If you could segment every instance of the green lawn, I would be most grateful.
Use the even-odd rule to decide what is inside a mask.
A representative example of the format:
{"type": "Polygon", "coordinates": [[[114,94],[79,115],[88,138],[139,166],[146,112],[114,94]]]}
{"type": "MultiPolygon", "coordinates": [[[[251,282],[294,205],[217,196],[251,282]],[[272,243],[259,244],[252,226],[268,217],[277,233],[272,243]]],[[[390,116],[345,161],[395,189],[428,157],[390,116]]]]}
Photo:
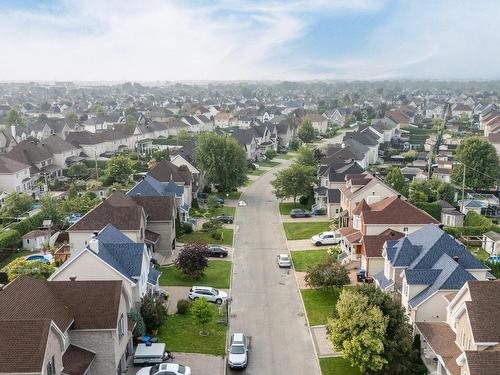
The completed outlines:
{"type": "Polygon", "coordinates": [[[178,242],[183,243],[191,242],[192,241],[201,240],[205,241],[210,244],[217,244],[229,246],[233,246],[233,229],[223,228],[223,240],[216,240],[211,237],[211,233],[200,231],[194,231],[191,233],[183,235],[177,238],[178,242]]]}
{"type": "Polygon", "coordinates": [[[194,280],[187,277],[174,266],[159,267],[162,274],[158,283],[163,286],[182,286],[205,285],[217,288],[227,289],[230,285],[231,269],[231,262],[223,260],[210,260],[204,276],[198,280],[194,280]]]}
{"type": "Polygon", "coordinates": [[[223,206],[221,206],[217,211],[217,215],[229,215],[235,217],[236,207],[223,206]]]}
{"type": "Polygon", "coordinates": [[[307,239],[311,237],[316,234],[326,231],[330,231],[331,222],[297,222],[295,223],[283,223],[286,236],[287,240],[296,240],[307,239]]]}
{"type": "Polygon", "coordinates": [[[289,160],[296,157],[298,155],[295,153],[288,153],[286,154],[277,154],[277,155],[275,159],[282,160],[289,160]]]}
{"type": "Polygon", "coordinates": [[[311,207],[307,205],[303,205],[299,203],[298,202],[294,204],[293,202],[280,202],[279,205],[280,214],[283,215],[289,215],[291,210],[295,208],[299,208],[307,210],[310,210],[311,207]]]}
{"type": "Polygon", "coordinates": [[[32,254],[34,253],[28,250],[21,250],[18,252],[14,253],[1,262],[0,263],[0,270],[6,266],[11,262],[19,257],[20,257],[32,254]]]}
{"type": "Polygon", "coordinates": [[[246,174],[248,175],[259,176],[265,173],[267,170],[260,169],[256,169],[254,170],[248,170],[250,171],[246,174]]]}
{"type": "Polygon", "coordinates": [[[469,251],[477,258],[481,261],[483,262],[487,260],[489,256],[489,255],[485,250],[480,247],[474,246],[468,246],[469,251]]]}
{"type": "Polygon", "coordinates": [[[335,308],[336,303],[339,297],[340,289],[323,290],[317,289],[301,289],[301,292],[310,326],[327,324],[327,318],[330,317],[335,308]]]}
{"type": "Polygon", "coordinates": [[[306,250],[302,251],[291,251],[291,255],[295,271],[302,272],[306,272],[308,268],[315,265],[319,263],[324,259],[329,256],[326,250],[306,250]]]}
{"type": "Polygon", "coordinates": [[[271,168],[276,166],[280,164],[281,163],[273,161],[267,160],[262,161],[257,163],[260,167],[271,167],[271,168]]]}
{"type": "Polygon", "coordinates": [[[211,307],[214,311],[214,320],[205,327],[208,332],[208,336],[200,336],[201,327],[195,319],[189,312],[184,315],[168,315],[164,327],[161,328],[158,336],[160,341],[166,343],[167,350],[175,352],[184,352],[199,353],[222,356],[225,352],[226,348],[227,325],[217,322],[224,319],[227,315],[225,305],[221,310],[222,314],[220,314],[218,309],[215,305],[211,307]]]}
{"type": "Polygon", "coordinates": [[[322,375],[362,375],[358,368],[352,367],[350,365],[347,361],[340,357],[330,357],[326,358],[319,358],[322,375]]]}

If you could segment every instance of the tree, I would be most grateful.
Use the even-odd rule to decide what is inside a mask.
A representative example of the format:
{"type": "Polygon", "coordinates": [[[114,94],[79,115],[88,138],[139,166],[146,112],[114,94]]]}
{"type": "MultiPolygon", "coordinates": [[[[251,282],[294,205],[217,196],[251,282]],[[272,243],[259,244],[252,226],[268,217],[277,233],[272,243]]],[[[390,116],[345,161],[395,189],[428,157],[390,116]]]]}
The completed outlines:
{"type": "Polygon", "coordinates": [[[27,261],[25,258],[21,257],[14,260],[6,266],[6,270],[9,280],[12,281],[19,276],[28,276],[39,279],[45,280],[54,272],[56,268],[52,265],[39,261],[27,261]]]}
{"type": "Polygon", "coordinates": [[[356,123],[357,119],[354,115],[350,114],[351,115],[347,115],[345,119],[344,126],[347,127],[351,125],[352,124],[356,123]]]}
{"type": "Polygon", "coordinates": [[[317,287],[322,288],[343,287],[342,286],[350,283],[349,273],[346,267],[342,265],[339,261],[332,256],[328,256],[321,262],[308,269],[305,278],[306,284],[313,288],[317,287]]]}
{"type": "Polygon", "coordinates": [[[133,308],[128,312],[128,317],[133,321],[135,322],[135,326],[133,332],[133,336],[136,337],[144,336],[146,333],[146,326],[142,317],[139,311],[133,308]]]}
{"type": "Polygon", "coordinates": [[[12,192],[7,195],[1,212],[3,217],[11,217],[11,218],[20,216],[29,210],[32,206],[33,200],[30,196],[25,193],[19,192],[12,192]]]}
{"type": "Polygon", "coordinates": [[[277,152],[273,149],[268,149],[267,151],[266,149],[265,155],[268,160],[272,160],[273,159],[277,156],[277,152]]]}
{"type": "Polygon", "coordinates": [[[204,274],[204,272],[208,265],[208,261],[206,257],[208,246],[206,242],[202,241],[195,241],[186,244],[177,257],[174,262],[176,268],[186,275],[188,278],[196,280],[200,279],[204,274]]]}
{"type": "Polygon", "coordinates": [[[68,190],[68,199],[74,199],[78,197],[78,192],[75,184],[73,182],[68,190]]]}
{"type": "Polygon", "coordinates": [[[500,177],[500,163],[494,146],[486,140],[479,137],[466,137],[458,147],[455,156],[455,160],[461,163],[454,166],[452,173],[452,178],[455,184],[462,186],[463,170],[465,164],[465,186],[472,189],[488,189],[496,183],[500,177]]]}
{"type": "Polygon", "coordinates": [[[101,200],[95,196],[93,197],[86,193],[86,194],[72,198],[64,200],[60,204],[60,209],[61,213],[65,216],[77,213],[81,214],[85,214],[97,205],[101,200]]]}
{"type": "Polygon", "coordinates": [[[154,294],[146,294],[141,301],[141,305],[140,312],[144,322],[146,329],[147,333],[153,333],[159,329],[163,324],[166,318],[167,314],[167,309],[164,303],[163,298],[154,294]]]}
{"type": "Polygon", "coordinates": [[[153,152],[152,156],[155,161],[158,162],[165,160],[170,161],[170,153],[169,148],[165,148],[165,149],[153,152]]]}
{"type": "Polygon", "coordinates": [[[428,202],[434,200],[433,193],[430,186],[430,182],[426,181],[417,180],[410,183],[409,188],[409,201],[413,203],[422,202],[428,202]]]}
{"type": "Polygon", "coordinates": [[[137,122],[136,118],[131,114],[127,114],[125,118],[125,124],[131,126],[135,126],[137,122]]]}
{"type": "Polygon", "coordinates": [[[69,121],[74,123],[78,123],[78,116],[73,112],[69,112],[65,117],[65,119],[69,121]]]}
{"type": "Polygon", "coordinates": [[[103,107],[100,105],[96,105],[95,108],[95,113],[97,117],[101,117],[105,115],[105,113],[103,107]]]}
{"type": "Polygon", "coordinates": [[[44,113],[43,113],[39,115],[37,119],[37,121],[41,122],[46,121],[48,120],[48,116],[44,113]]]}
{"type": "Polygon", "coordinates": [[[67,176],[73,178],[84,178],[89,176],[90,172],[89,173],[89,168],[83,163],[78,163],[70,166],[67,171],[67,176]]]}
{"type": "Polygon", "coordinates": [[[404,195],[408,195],[408,185],[399,167],[393,166],[389,170],[385,177],[384,181],[387,185],[404,195]]]}
{"type": "Polygon", "coordinates": [[[25,122],[21,114],[17,111],[12,109],[7,114],[5,120],[5,124],[8,126],[24,126],[25,122]]]}
{"type": "Polygon", "coordinates": [[[303,121],[298,131],[298,138],[302,141],[306,143],[308,143],[312,142],[315,138],[315,130],[310,120],[306,120],[304,121],[303,121]]]}
{"type": "Polygon", "coordinates": [[[451,203],[455,201],[455,189],[452,184],[448,183],[447,183],[443,181],[437,188],[436,192],[435,190],[436,198],[439,200],[443,200],[448,202],[451,203]]]}
{"type": "Polygon", "coordinates": [[[384,316],[380,308],[371,305],[368,297],[360,293],[354,288],[344,288],[341,293],[336,305],[336,309],[333,318],[328,320],[327,327],[330,340],[337,351],[342,351],[344,358],[354,366],[358,367],[362,373],[380,371],[388,361],[383,357],[384,347],[384,340],[388,322],[388,318],[384,316]]]}
{"type": "Polygon", "coordinates": [[[317,161],[315,156],[315,149],[309,145],[303,145],[299,147],[298,152],[297,159],[297,163],[307,166],[315,166],[317,165],[317,161]]]}
{"type": "Polygon", "coordinates": [[[212,321],[214,313],[211,306],[209,304],[206,299],[202,297],[194,301],[191,306],[191,312],[197,321],[201,325],[202,331],[201,329],[200,335],[208,335],[208,332],[206,332],[206,325],[212,321]]]}
{"type": "Polygon", "coordinates": [[[107,165],[106,171],[106,175],[110,183],[116,182],[122,184],[127,183],[130,179],[130,177],[133,172],[133,164],[130,158],[125,155],[117,154],[111,158],[107,165]]]}
{"type": "Polygon", "coordinates": [[[214,133],[203,133],[198,138],[195,153],[195,159],[199,166],[204,171],[208,183],[219,185],[219,190],[223,192],[229,192],[244,184],[246,180],[247,165],[246,154],[244,150],[238,142],[234,138],[214,133]]]}
{"type": "Polygon", "coordinates": [[[309,194],[313,185],[316,180],[316,168],[312,166],[309,166],[298,163],[294,163],[289,167],[278,172],[275,180],[271,183],[274,188],[274,192],[277,198],[283,199],[286,198],[293,198],[295,204],[298,196],[309,194]]]}
{"type": "Polygon", "coordinates": [[[177,134],[177,141],[178,145],[183,145],[189,142],[191,138],[191,137],[188,131],[184,129],[181,129],[177,134]]]}
{"type": "Polygon", "coordinates": [[[296,138],[294,138],[289,142],[289,146],[288,144],[289,149],[293,151],[297,151],[299,148],[301,144],[301,143],[300,139],[296,138]]]}
{"type": "Polygon", "coordinates": [[[45,220],[51,220],[53,226],[58,226],[62,223],[62,219],[63,215],[60,209],[60,205],[61,201],[56,197],[48,195],[50,194],[45,194],[40,200],[41,209],[41,213],[45,220]]]}
{"type": "Polygon", "coordinates": [[[42,101],[40,105],[40,109],[43,111],[48,111],[50,108],[50,103],[49,105],[48,101],[44,100],[45,101],[42,101]]]}

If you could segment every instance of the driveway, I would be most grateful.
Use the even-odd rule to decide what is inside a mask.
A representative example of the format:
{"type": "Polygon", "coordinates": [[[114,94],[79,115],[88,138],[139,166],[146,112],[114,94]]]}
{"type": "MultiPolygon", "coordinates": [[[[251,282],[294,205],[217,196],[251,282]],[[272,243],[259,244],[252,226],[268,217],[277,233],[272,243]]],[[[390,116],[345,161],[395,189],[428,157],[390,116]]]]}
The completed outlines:
{"type": "MultiPolygon", "coordinates": [[[[177,309],[177,302],[182,299],[188,299],[188,292],[191,287],[179,286],[161,286],[161,289],[165,290],[169,295],[168,315],[169,314],[171,315],[176,313],[177,309]]],[[[229,289],[219,289],[229,293],[229,289]]]]}
{"type": "Polygon", "coordinates": [[[329,216],[324,215],[314,216],[302,218],[293,218],[289,216],[291,215],[281,215],[281,218],[283,222],[329,222],[333,220],[327,217],[329,216]]]}
{"type": "MultiPolygon", "coordinates": [[[[196,353],[180,353],[174,353],[175,357],[171,362],[185,365],[190,367],[193,375],[208,374],[207,369],[210,369],[209,373],[215,375],[223,375],[224,373],[225,361],[223,357],[196,353]]],[[[135,375],[141,368],[132,365],[132,357],[130,357],[130,363],[127,371],[127,375],[135,375]]]]}
{"type": "MultiPolygon", "coordinates": [[[[272,172],[262,176],[247,188],[242,198],[249,204],[245,207],[238,207],[236,218],[235,250],[233,257],[233,272],[230,332],[243,332],[250,336],[252,344],[250,350],[247,374],[285,375],[300,374],[318,375],[320,372],[310,333],[307,326],[303,307],[292,271],[280,270],[275,263],[277,254],[287,252],[287,246],[282,229],[278,208],[277,199],[273,196],[270,182],[274,177],[272,172]]],[[[290,161],[276,168],[282,168],[290,165],[290,161]]]]}

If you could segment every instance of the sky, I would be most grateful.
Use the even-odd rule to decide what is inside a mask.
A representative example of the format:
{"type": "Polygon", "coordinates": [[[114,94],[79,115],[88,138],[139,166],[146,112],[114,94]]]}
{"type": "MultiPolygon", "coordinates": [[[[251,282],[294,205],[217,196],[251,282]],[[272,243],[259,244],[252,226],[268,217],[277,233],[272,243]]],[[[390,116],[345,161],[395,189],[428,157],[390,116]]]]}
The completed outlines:
{"type": "Polygon", "coordinates": [[[500,79],[500,0],[262,0],[46,0],[0,0],[0,81],[27,80],[128,81],[262,80],[316,80],[325,79],[348,80],[416,79],[500,79]]]}

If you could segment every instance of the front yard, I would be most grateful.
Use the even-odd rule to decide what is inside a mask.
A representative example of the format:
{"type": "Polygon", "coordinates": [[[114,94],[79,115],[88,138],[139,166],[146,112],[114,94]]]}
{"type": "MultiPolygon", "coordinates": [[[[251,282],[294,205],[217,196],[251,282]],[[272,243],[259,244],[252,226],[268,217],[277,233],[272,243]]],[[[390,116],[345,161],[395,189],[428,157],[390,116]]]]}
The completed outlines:
{"type": "Polygon", "coordinates": [[[205,241],[210,244],[216,244],[229,246],[233,246],[233,237],[234,233],[233,229],[226,228],[222,229],[223,237],[221,240],[216,240],[212,237],[210,232],[198,231],[194,231],[191,233],[183,235],[177,238],[178,242],[182,243],[193,242],[191,241],[201,240],[205,241]]]}
{"type": "Polygon", "coordinates": [[[289,215],[291,210],[297,208],[303,209],[306,210],[310,210],[311,207],[307,205],[303,205],[298,202],[297,203],[289,202],[283,202],[279,203],[279,210],[281,215],[289,215]]]}
{"type": "Polygon", "coordinates": [[[307,239],[313,236],[322,232],[331,230],[331,222],[299,222],[295,223],[283,223],[286,236],[287,240],[298,240],[307,239]]]}
{"type": "Polygon", "coordinates": [[[331,316],[335,308],[341,290],[337,288],[335,289],[330,289],[326,290],[318,289],[301,289],[301,292],[305,307],[310,326],[323,325],[327,323],[327,318],[331,316]]]}
{"type": "Polygon", "coordinates": [[[207,324],[206,329],[209,334],[206,336],[200,336],[201,327],[189,311],[183,315],[177,314],[168,316],[164,325],[161,329],[158,336],[161,342],[166,343],[167,350],[175,352],[201,353],[221,356],[225,354],[226,344],[227,325],[218,322],[225,320],[227,315],[227,310],[225,305],[221,306],[219,314],[219,308],[215,305],[210,305],[214,312],[214,318],[211,322],[207,324]]]}
{"type": "Polygon", "coordinates": [[[194,280],[187,277],[173,265],[159,268],[162,273],[158,283],[162,286],[182,286],[205,285],[217,288],[226,289],[230,288],[231,268],[231,262],[223,260],[209,260],[208,266],[203,277],[198,280],[194,280]]]}
{"type": "Polygon", "coordinates": [[[269,167],[271,168],[276,166],[280,164],[281,163],[273,161],[267,160],[263,160],[265,161],[258,162],[259,167],[269,167]]]}
{"type": "Polygon", "coordinates": [[[29,250],[21,250],[18,252],[16,252],[12,254],[0,262],[0,270],[4,268],[6,266],[11,262],[16,259],[20,257],[26,256],[34,253],[29,250]]]}
{"type": "Polygon", "coordinates": [[[319,263],[324,259],[329,256],[326,250],[305,250],[303,251],[291,251],[291,256],[293,264],[295,271],[300,272],[307,272],[308,268],[315,265],[319,263]]]}
{"type": "Polygon", "coordinates": [[[282,160],[289,160],[297,156],[297,154],[292,152],[290,152],[286,154],[280,154],[279,152],[275,158],[275,159],[282,160]]]}
{"type": "Polygon", "coordinates": [[[256,169],[254,170],[249,170],[247,174],[247,175],[258,176],[259,176],[265,173],[266,172],[268,171],[266,170],[260,169],[256,169]]]}
{"type": "Polygon", "coordinates": [[[362,375],[358,368],[351,367],[347,361],[340,357],[330,357],[326,358],[319,358],[322,375],[362,375]]]}

